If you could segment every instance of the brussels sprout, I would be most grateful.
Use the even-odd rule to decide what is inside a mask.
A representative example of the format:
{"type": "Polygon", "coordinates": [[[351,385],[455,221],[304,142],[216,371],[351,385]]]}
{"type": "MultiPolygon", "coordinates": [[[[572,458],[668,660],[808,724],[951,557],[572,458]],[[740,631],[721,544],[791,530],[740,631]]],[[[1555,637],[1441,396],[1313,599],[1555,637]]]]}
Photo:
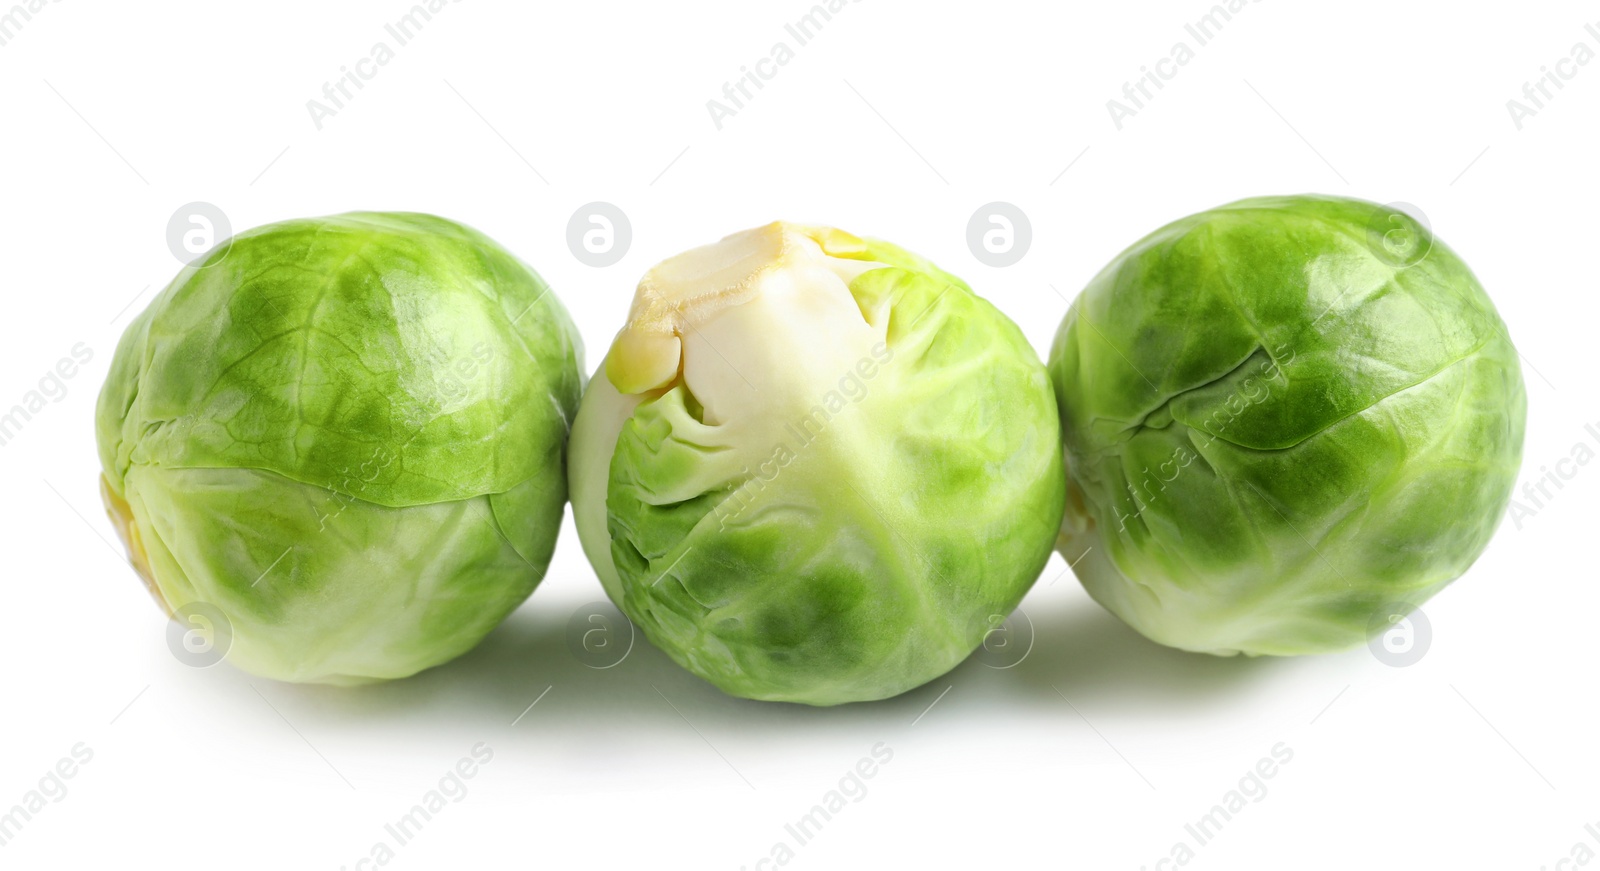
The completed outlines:
{"type": "Polygon", "coordinates": [[[1412,218],[1370,203],[1330,196],[1251,199],[1178,220],[1131,246],[1098,274],[1068,311],[1049,356],[1067,450],[1068,506],[1060,549],[1092,596],[1148,638],[1177,648],[1219,654],[1306,654],[1355,646],[1460,576],[1484,549],[1501,517],[1520,463],[1526,403],[1518,356],[1491,302],[1465,264],[1412,218]]]}
{"type": "Polygon", "coordinates": [[[655,644],[691,671],[735,696],[823,705],[888,697],[920,685],[957,665],[1014,608],[1049,558],[1064,503],[1058,425],[1047,373],[1017,327],[958,279],[900,248],[828,228],[774,223],[668,259],[643,276],[629,318],[588,390],[574,427],[571,485],[576,523],[587,554],[610,596],[655,644]]]}
{"type": "Polygon", "coordinates": [[[564,443],[582,391],[581,344],[567,313],[539,277],[485,235],[427,215],[360,213],[276,224],[244,233],[184,270],[131,325],[120,342],[96,410],[103,496],[134,562],[162,606],[182,617],[207,609],[232,632],[228,660],[245,671],[279,680],[347,684],[411,675],[468,651],[533,591],[551,557],[565,502],[564,443]]]}

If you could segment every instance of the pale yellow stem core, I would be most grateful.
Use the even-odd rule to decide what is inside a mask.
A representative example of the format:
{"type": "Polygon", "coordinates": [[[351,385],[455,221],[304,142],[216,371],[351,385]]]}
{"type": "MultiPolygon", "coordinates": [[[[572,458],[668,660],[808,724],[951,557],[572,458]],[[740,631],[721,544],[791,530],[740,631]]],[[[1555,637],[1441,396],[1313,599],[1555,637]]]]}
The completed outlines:
{"type": "MultiPolygon", "coordinates": [[[[621,394],[629,395],[667,388],[681,375],[684,339],[692,336],[697,327],[725,308],[745,303],[760,293],[764,284],[825,264],[840,264],[839,258],[864,258],[867,246],[860,238],[836,229],[775,222],[731,235],[714,244],[699,247],[662,261],[646,273],[639,283],[626,325],[619,331],[606,361],[605,374],[621,394]]],[[[876,264],[861,262],[861,272],[876,264]]],[[[838,273],[838,265],[826,267],[838,273]]]]}
{"type": "Polygon", "coordinates": [[[106,510],[127,550],[130,562],[151,594],[167,615],[172,617],[172,609],[156,585],[139,529],[129,504],[112,490],[103,473],[100,477],[100,491],[106,510]]]}

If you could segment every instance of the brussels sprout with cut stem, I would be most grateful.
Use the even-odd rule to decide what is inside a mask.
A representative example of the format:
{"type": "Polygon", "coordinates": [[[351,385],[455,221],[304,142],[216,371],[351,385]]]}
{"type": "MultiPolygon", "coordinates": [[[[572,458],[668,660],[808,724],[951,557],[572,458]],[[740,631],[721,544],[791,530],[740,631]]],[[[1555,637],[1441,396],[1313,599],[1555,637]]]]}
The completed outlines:
{"type": "Polygon", "coordinates": [[[732,695],[824,705],[893,696],[954,668],[1012,610],[1043,569],[1059,527],[1064,491],[1056,414],[1046,371],[1015,325],[956,278],[903,249],[829,228],[773,223],[667,259],[641,280],[628,320],[587,392],[574,429],[571,483],[575,519],[588,556],[614,602],[676,661],[732,695]]]}

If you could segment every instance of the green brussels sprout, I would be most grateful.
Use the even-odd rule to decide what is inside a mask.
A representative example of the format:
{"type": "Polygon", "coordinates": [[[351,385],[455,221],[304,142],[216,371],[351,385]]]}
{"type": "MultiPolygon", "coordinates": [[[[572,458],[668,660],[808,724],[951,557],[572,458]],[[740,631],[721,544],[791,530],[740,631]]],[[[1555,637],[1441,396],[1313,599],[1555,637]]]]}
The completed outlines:
{"type": "Polygon", "coordinates": [[[574,427],[570,475],[575,519],[586,553],[614,603],[679,664],[734,696],[825,705],[890,697],[925,683],[959,664],[1016,605],[1039,575],[1053,548],[1064,500],[1057,418],[1046,371],[1016,326],[954,276],[895,246],[827,228],[773,223],[666,260],[643,276],[628,320],[589,387],[574,427]]]}
{"type": "Polygon", "coordinates": [[[285,681],[349,684],[403,677],[454,658],[475,645],[534,590],[550,560],[565,504],[564,443],[582,391],[582,345],[566,311],[538,275],[490,239],[466,227],[426,214],[359,213],[275,224],[241,234],[184,270],[125,331],[96,408],[103,497],[136,566],[163,608],[183,618],[201,609],[232,634],[227,659],[248,672],[285,681]]]}
{"type": "Polygon", "coordinates": [[[1357,646],[1461,575],[1483,551],[1502,515],[1520,464],[1526,402],[1517,353],[1488,297],[1465,264],[1412,217],[1371,203],[1332,196],[1249,199],[1172,222],[1127,249],[1096,276],[1067,313],[1049,355],[1067,453],[1068,505],[1060,547],[1091,596],[1144,635],[1167,646],[1217,654],[1307,654],[1357,646]]]}

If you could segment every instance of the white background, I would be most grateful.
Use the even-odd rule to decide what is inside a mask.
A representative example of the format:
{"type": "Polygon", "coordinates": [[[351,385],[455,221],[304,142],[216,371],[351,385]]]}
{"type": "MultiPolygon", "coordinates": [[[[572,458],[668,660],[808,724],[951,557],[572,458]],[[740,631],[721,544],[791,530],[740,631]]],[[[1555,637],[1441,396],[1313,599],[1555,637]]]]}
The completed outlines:
{"type": "Polygon", "coordinates": [[[1594,738],[1597,584],[1592,560],[1600,468],[1584,467],[1532,516],[1506,522],[1476,567],[1427,606],[1433,645],[1417,666],[1391,669],[1366,650],[1300,660],[1223,660],[1168,651],[1147,642],[1093,604],[1056,557],[1022,605],[1036,636],[1027,659],[1008,671],[970,662],[931,684],[886,702],[819,710],[728,699],[640,641],[619,667],[595,671],[568,651],[568,618],[602,594],[568,522],[547,579],[526,605],[470,655],[410,680],[356,691],[282,685],[223,667],[191,669],[167,650],[164,619],[128,567],[96,495],[93,402],[123,327],[179,267],[165,242],[168,218],[191,200],[218,204],[235,227],[360,208],[430,211],[474,224],[536,266],[572,311],[597,362],[643,270],[668,254],[777,217],[825,223],[899,242],[961,275],[1021,324],[1042,355],[1072,295],[1122,247],[1169,219],[1248,195],[1314,191],[1414,203],[1483,279],[1523,354],[1530,401],[1523,481],[1532,481],[1600,429],[1595,383],[1596,117],[1600,62],[1589,63],[1518,131],[1505,104],[1581,41],[1600,52],[1600,5],[1251,2],[1119,132],[1105,104],[1180,41],[1209,4],[861,2],[847,6],[719,131],[705,104],[781,40],[807,3],[457,3],[446,8],[319,131],[305,104],[382,39],[407,3],[64,2],[46,5],[0,48],[0,264],[5,276],[0,408],[10,408],[80,341],[94,357],[1,451],[0,812],[19,800],[79,741],[94,755],[0,852],[0,868],[199,864],[205,867],[351,869],[457,760],[485,741],[495,756],[388,867],[752,868],[879,741],[894,757],[789,863],[789,868],[976,867],[981,863],[1151,870],[1182,840],[1195,868],[1376,867],[1557,868],[1600,818],[1594,738]],[[981,266],[964,241],[973,210],[994,200],[1014,203],[1032,218],[1033,248],[1011,268],[981,266]],[[596,199],[616,204],[632,218],[632,249],[609,268],[583,266],[564,242],[573,210],[596,199]],[[1185,831],[1281,741],[1294,757],[1203,847],[1185,831]]]}

